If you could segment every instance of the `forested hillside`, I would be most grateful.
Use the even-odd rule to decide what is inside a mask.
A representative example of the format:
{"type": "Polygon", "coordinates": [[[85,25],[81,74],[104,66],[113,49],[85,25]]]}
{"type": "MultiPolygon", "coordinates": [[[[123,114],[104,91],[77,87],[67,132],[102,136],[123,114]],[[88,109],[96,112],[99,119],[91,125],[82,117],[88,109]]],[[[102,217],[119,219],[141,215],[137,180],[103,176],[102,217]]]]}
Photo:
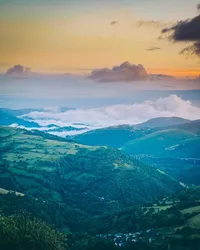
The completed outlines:
{"type": "Polygon", "coordinates": [[[50,201],[46,202],[34,198],[28,195],[0,190],[0,207],[3,214],[0,215],[0,246],[10,246],[2,249],[11,250],[14,245],[16,250],[21,250],[20,246],[27,244],[31,250],[35,250],[34,246],[37,245],[39,249],[69,249],[76,250],[81,249],[86,250],[99,249],[117,249],[121,247],[126,250],[129,249],[146,249],[150,250],[167,249],[169,248],[175,250],[197,250],[200,243],[200,201],[200,189],[198,187],[184,190],[170,196],[165,196],[156,200],[147,206],[142,206],[136,205],[114,212],[111,211],[99,216],[93,216],[95,215],[78,217],[78,213],[71,212],[66,206],[62,206],[50,201]],[[60,235],[60,224],[65,223],[64,231],[60,235]],[[21,233],[18,241],[17,227],[21,233]],[[39,230],[40,233],[35,234],[35,229],[39,230]],[[77,225],[77,218],[82,220],[77,225]],[[57,231],[53,230],[54,224],[57,231]],[[69,231],[69,225],[73,230],[69,231]]]}
{"type": "Polygon", "coordinates": [[[150,202],[157,197],[183,188],[179,183],[169,176],[162,173],[154,168],[144,164],[122,153],[118,150],[105,147],[92,147],[74,143],[61,138],[38,132],[34,132],[6,127],[1,127],[1,187],[7,189],[29,194],[34,197],[57,202],[80,210],[90,214],[99,214],[110,210],[117,209],[137,203],[143,203],[150,202]]]}
{"type": "Polygon", "coordinates": [[[146,122],[145,125],[141,124],[137,126],[124,126],[112,127],[95,130],[79,135],[73,136],[73,139],[80,143],[91,145],[105,145],[119,149],[124,152],[135,157],[146,164],[151,165],[167,173],[180,181],[190,185],[192,184],[199,185],[200,181],[200,120],[192,121],[186,121],[183,119],[174,118],[170,120],[169,118],[157,118],[146,122]],[[167,126],[171,123],[179,122],[181,124],[167,126]],[[166,126],[160,127],[161,124],[166,126]]]}

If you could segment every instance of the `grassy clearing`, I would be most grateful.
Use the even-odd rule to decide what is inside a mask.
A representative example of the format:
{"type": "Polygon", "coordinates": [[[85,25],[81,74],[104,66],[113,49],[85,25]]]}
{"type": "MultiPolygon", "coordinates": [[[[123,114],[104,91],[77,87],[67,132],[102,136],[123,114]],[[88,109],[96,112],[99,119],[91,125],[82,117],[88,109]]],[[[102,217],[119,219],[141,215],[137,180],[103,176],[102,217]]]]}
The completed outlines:
{"type": "Polygon", "coordinates": [[[198,212],[200,213],[200,205],[198,206],[193,207],[186,209],[182,210],[181,212],[184,214],[190,213],[189,214],[191,213],[198,212]]]}
{"type": "Polygon", "coordinates": [[[11,192],[16,194],[14,195],[24,196],[24,194],[19,192],[15,192],[10,190],[5,190],[7,189],[0,188],[0,194],[7,194],[11,192]]]}
{"type": "Polygon", "coordinates": [[[75,147],[73,148],[71,148],[67,150],[67,154],[75,155],[78,151],[75,147]]]}
{"type": "Polygon", "coordinates": [[[151,207],[154,209],[156,209],[160,211],[170,209],[168,208],[173,207],[171,205],[161,206],[159,206],[155,205],[151,207]]]}
{"type": "Polygon", "coordinates": [[[18,161],[23,159],[24,158],[20,153],[20,157],[21,157],[19,160],[19,155],[15,153],[8,152],[5,156],[6,157],[2,157],[2,160],[4,158],[5,159],[12,162],[13,161],[18,161]]]}
{"type": "Polygon", "coordinates": [[[200,214],[196,215],[191,218],[187,220],[187,225],[192,228],[200,229],[200,214]]]}

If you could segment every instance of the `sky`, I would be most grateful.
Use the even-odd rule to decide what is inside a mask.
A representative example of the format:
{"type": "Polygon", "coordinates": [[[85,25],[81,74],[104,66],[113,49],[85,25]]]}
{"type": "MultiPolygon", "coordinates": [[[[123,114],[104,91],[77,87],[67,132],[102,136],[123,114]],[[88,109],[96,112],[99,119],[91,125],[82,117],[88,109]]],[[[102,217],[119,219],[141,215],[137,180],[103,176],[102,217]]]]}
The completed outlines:
{"type": "Polygon", "coordinates": [[[20,64],[30,68],[35,72],[50,73],[50,74],[67,72],[75,74],[87,74],[95,69],[107,67],[110,68],[125,61],[129,61],[135,64],[142,64],[149,73],[173,75],[179,77],[187,76],[194,77],[198,76],[200,72],[200,61],[199,56],[195,55],[186,56],[180,55],[180,51],[186,47],[186,42],[173,42],[168,39],[159,39],[162,29],[171,25],[178,21],[193,17],[197,15],[197,4],[199,4],[199,0],[139,0],[38,0],[0,0],[0,72],[4,72],[13,65],[20,64]]]}
{"type": "Polygon", "coordinates": [[[116,105],[131,105],[135,103],[141,103],[147,101],[154,101],[160,98],[168,97],[173,94],[179,97],[185,101],[189,101],[194,105],[200,107],[200,86],[199,81],[185,80],[169,80],[147,81],[121,82],[97,82],[80,76],[58,75],[37,75],[29,77],[14,77],[6,75],[2,75],[0,78],[0,107],[3,107],[15,109],[22,108],[39,108],[58,107],[83,108],[85,109],[106,107],[116,105]]]}

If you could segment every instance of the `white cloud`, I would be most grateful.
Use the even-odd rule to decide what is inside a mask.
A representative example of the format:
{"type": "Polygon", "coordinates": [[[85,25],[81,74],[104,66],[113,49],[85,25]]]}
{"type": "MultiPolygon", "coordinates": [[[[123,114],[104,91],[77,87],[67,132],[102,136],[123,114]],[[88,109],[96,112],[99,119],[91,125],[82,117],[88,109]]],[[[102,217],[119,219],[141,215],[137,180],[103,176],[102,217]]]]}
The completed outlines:
{"type": "Polygon", "coordinates": [[[58,128],[54,126],[48,127],[26,127],[22,125],[18,125],[17,123],[12,123],[14,124],[8,125],[11,127],[23,129],[30,130],[35,130],[47,132],[48,130],[52,130],[58,128]]]}
{"type": "Polygon", "coordinates": [[[36,130],[48,133],[54,135],[62,137],[71,136],[81,134],[89,131],[91,129],[88,129],[85,127],[77,125],[78,126],[73,126],[73,128],[77,128],[77,130],[68,130],[63,129],[63,131],[57,131],[58,128],[54,126],[48,127],[27,127],[20,125],[16,124],[18,123],[14,123],[9,126],[12,127],[16,128],[25,129],[30,131],[32,130],[36,130]],[[78,129],[81,128],[83,129],[78,129]]]}
{"type": "Polygon", "coordinates": [[[148,79],[148,75],[144,67],[140,64],[138,65],[132,64],[128,62],[124,62],[119,66],[115,66],[111,69],[106,68],[93,70],[89,76],[89,78],[96,80],[100,82],[118,82],[123,81],[128,82],[142,80],[147,80],[148,79]]]}
{"type": "Polygon", "coordinates": [[[77,127],[73,124],[78,123],[84,124],[78,127],[92,129],[102,127],[113,126],[123,124],[136,124],[147,121],[147,120],[158,117],[170,117],[175,116],[180,117],[191,120],[200,119],[200,108],[193,106],[190,101],[186,101],[175,95],[171,95],[165,98],[160,98],[154,101],[146,101],[142,103],[137,103],[130,105],[118,105],[110,106],[99,108],[81,109],[69,110],[65,112],[45,111],[47,112],[32,112],[21,117],[27,119],[33,119],[34,122],[36,122],[42,126],[46,126],[52,124],[62,127],[66,126],[70,126],[77,127]]]}
{"type": "Polygon", "coordinates": [[[56,132],[58,131],[51,132],[47,132],[50,134],[62,137],[71,136],[80,134],[90,131],[87,129],[83,129],[85,130],[80,130],[68,131],[56,132]]]}

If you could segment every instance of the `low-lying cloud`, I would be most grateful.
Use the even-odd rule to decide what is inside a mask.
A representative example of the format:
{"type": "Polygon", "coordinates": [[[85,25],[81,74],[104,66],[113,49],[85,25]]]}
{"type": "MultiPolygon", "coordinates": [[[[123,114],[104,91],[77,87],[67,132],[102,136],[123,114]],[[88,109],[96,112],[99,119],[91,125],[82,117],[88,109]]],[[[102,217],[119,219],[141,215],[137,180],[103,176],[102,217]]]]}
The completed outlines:
{"type": "Polygon", "coordinates": [[[19,65],[15,65],[7,70],[6,73],[6,75],[12,75],[16,76],[15,75],[19,76],[28,74],[30,72],[30,68],[26,67],[23,66],[18,64],[19,65]]]}
{"type": "Polygon", "coordinates": [[[27,127],[13,123],[15,124],[11,124],[10,127],[18,128],[23,129],[30,130],[28,131],[35,130],[41,131],[43,132],[54,135],[62,137],[71,136],[72,136],[84,133],[89,131],[91,129],[88,129],[85,127],[81,129],[77,129],[77,131],[74,126],[73,128],[75,129],[69,130],[66,128],[64,128],[60,131],[58,127],[53,126],[47,127],[38,127],[40,128],[32,127],[27,127]]]}
{"type": "MultiPolygon", "coordinates": [[[[142,103],[137,103],[130,105],[125,105],[121,104],[99,108],[89,109],[80,109],[70,110],[63,112],[53,112],[49,111],[41,112],[32,112],[28,114],[21,116],[21,118],[29,120],[30,119],[35,122],[42,126],[47,126],[52,124],[56,125],[60,127],[69,126],[75,126],[75,124],[82,124],[77,126],[90,130],[97,128],[120,125],[124,124],[128,124],[132,125],[144,122],[150,119],[158,117],[170,117],[174,116],[192,120],[200,119],[200,108],[193,106],[190,101],[186,101],[182,99],[176,95],[171,95],[165,98],[160,98],[154,101],[146,101],[142,103]]],[[[62,134],[66,134],[63,131],[62,134]]]]}
{"type": "Polygon", "coordinates": [[[144,67],[140,64],[138,65],[132,64],[128,62],[125,62],[118,66],[114,66],[112,69],[106,68],[93,70],[89,77],[91,79],[93,79],[100,82],[119,82],[123,81],[127,82],[141,80],[147,80],[148,76],[148,75],[144,67]]]}

